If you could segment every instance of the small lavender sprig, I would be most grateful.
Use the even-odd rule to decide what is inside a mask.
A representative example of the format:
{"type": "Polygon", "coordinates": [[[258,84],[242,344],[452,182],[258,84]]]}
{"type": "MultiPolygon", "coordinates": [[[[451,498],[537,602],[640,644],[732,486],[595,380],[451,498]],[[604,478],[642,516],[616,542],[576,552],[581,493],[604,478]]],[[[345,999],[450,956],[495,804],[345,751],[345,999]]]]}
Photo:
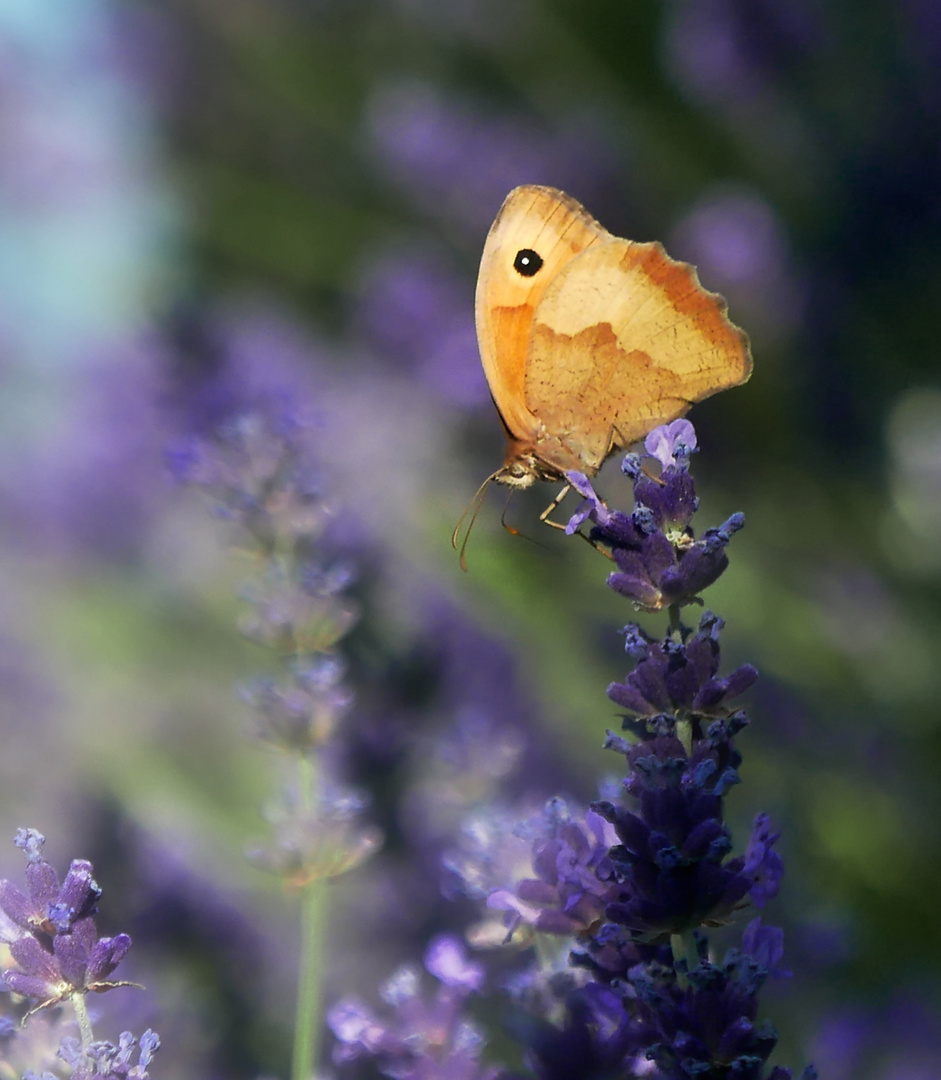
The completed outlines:
{"type": "Polygon", "coordinates": [[[171,467],[179,479],[197,486],[209,495],[216,514],[234,523],[255,559],[256,572],[242,594],[250,606],[239,624],[245,637],[276,652],[280,666],[279,676],[255,681],[242,695],[254,710],[256,737],[286,754],[295,767],[294,781],[265,812],[274,834],[272,841],[248,854],[257,865],[278,875],[291,891],[301,893],[301,948],[292,1075],[295,1080],[309,1080],[317,1061],[321,1011],[326,881],[359,865],[376,850],[382,839],[377,829],[362,824],[364,800],[331,777],[330,745],[353,697],[344,683],[345,666],[336,646],[356,622],[356,610],[343,593],[353,574],[346,564],[327,560],[321,548],[322,535],[330,515],[308,440],[309,431],[282,402],[236,417],[208,438],[187,440],[170,454],[171,467]]]}
{"type": "Polygon", "coordinates": [[[467,960],[460,942],[444,934],[431,942],[425,954],[424,967],[439,983],[430,1001],[422,992],[420,973],[408,965],[398,970],[381,990],[388,1009],[382,1017],[357,998],[345,998],[329,1010],[328,1021],[338,1040],[333,1059],[340,1064],[362,1057],[373,1057],[383,1074],[403,1080],[496,1080],[498,1071],[479,1062],[485,1042],[475,1025],[463,1015],[468,996],[483,990],[484,968],[467,960]]]}
{"type": "Polygon", "coordinates": [[[118,1048],[105,1041],[96,1042],[84,998],[89,993],[102,993],[121,987],[139,987],[136,983],[109,979],[128,952],[132,941],[127,934],[98,938],[94,920],[101,891],[94,879],[91,862],[75,859],[61,884],[54,869],[41,854],[46,839],[35,829],[18,829],[14,842],[27,855],[26,892],[7,880],[0,881],[0,910],[5,918],[3,937],[15,965],[3,973],[2,988],[27,999],[32,1004],[23,1021],[38,1012],[66,1002],[73,1008],[81,1039],[63,1038],[58,1055],[67,1065],[71,1076],[80,1080],[109,1077],[128,1077],[143,1080],[160,1040],[152,1030],[141,1035],[137,1065],[130,1065],[133,1050],[138,1044],[131,1033],[123,1033],[118,1048]]]}

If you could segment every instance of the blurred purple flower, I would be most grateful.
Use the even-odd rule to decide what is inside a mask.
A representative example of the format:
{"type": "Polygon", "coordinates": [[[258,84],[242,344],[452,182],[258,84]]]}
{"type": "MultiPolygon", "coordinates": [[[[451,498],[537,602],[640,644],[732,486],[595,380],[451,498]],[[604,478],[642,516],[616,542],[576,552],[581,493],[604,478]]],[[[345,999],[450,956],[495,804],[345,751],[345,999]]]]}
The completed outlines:
{"type": "Polygon", "coordinates": [[[888,1000],[856,1005],[844,1004],[823,1018],[814,1042],[814,1057],[820,1063],[821,1076],[831,1080],[934,1080],[941,1055],[941,1029],[937,1007],[926,1003],[926,995],[915,989],[900,989],[888,1000]]]}
{"type": "Polygon", "coordinates": [[[279,799],[271,801],[263,810],[274,835],[261,846],[249,850],[246,855],[258,867],[281,878],[288,890],[300,891],[313,881],[340,876],[354,869],[373,856],[381,846],[383,838],[382,830],[363,822],[368,801],[353,791],[343,788],[332,778],[322,783],[322,789],[314,803],[300,797],[292,790],[283,791],[279,799]]]}
{"type": "Polygon", "coordinates": [[[152,337],[104,346],[84,368],[63,373],[63,384],[70,387],[55,424],[28,437],[16,458],[6,457],[0,483],[7,505],[7,519],[16,538],[27,550],[103,560],[126,560],[139,557],[158,512],[166,505],[170,493],[163,477],[162,451],[171,430],[161,402],[163,353],[152,337]]]}
{"type": "Polygon", "coordinates": [[[477,1029],[463,1014],[469,994],[482,990],[483,974],[479,966],[468,962],[460,945],[454,938],[440,937],[431,943],[426,953],[424,966],[440,981],[435,996],[429,1000],[422,995],[418,971],[404,967],[394,974],[382,990],[382,995],[392,1011],[387,1018],[380,1017],[360,999],[347,998],[334,1005],[328,1013],[328,1022],[337,1040],[332,1054],[337,1065],[365,1056],[373,1058],[380,1072],[397,1080],[495,1080],[498,1071],[479,1062],[485,1042],[477,1029]]]}
{"type": "Polygon", "coordinates": [[[695,265],[708,288],[721,292],[738,314],[737,319],[747,325],[766,342],[778,340],[796,331],[803,314],[803,289],[793,267],[789,240],[783,223],[772,205],[757,192],[746,189],[719,188],[705,193],[687,212],[672,230],[671,252],[695,265]]]}
{"type": "Polygon", "coordinates": [[[777,75],[818,47],[821,39],[816,10],[808,0],[789,0],[785,3],[761,0],[672,0],[666,43],[667,66],[681,86],[713,105],[743,105],[766,94],[777,75]]]}
{"type": "Polygon", "coordinates": [[[147,1080],[149,1074],[147,1070],[160,1046],[160,1039],[156,1032],[149,1029],[137,1039],[128,1031],[122,1032],[117,1045],[107,1041],[97,1041],[85,1050],[78,1039],[68,1038],[63,1040],[59,1053],[60,1058],[71,1068],[70,1080],[147,1080]],[[133,1065],[136,1050],[137,1061],[133,1065]]]}
{"type": "Polygon", "coordinates": [[[508,939],[519,924],[530,925],[536,932],[570,935],[590,930],[601,920],[607,904],[616,896],[616,888],[609,883],[612,873],[607,856],[615,837],[600,815],[590,810],[573,817],[564,802],[557,798],[548,803],[541,816],[517,827],[517,832],[531,842],[531,865],[535,876],[516,881],[511,888],[495,889],[488,897],[488,907],[507,912],[508,939]]]}
{"type": "Polygon", "coordinates": [[[476,406],[490,397],[479,359],[473,317],[473,283],[467,278],[460,278],[443,259],[430,251],[412,251],[387,254],[370,260],[361,283],[357,322],[362,325],[374,346],[447,401],[462,406],[476,406]]]}
{"type": "Polygon", "coordinates": [[[296,434],[314,431],[321,421],[318,389],[331,356],[324,346],[287,312],[256,296],[233,296],[227,304],[214,307],[182,307],[171,315],[164,330],[169,348],[175,356],[175,381],[168,395],[183,433],[199,437],[209,436],[250,412],[263,413],[294,429],[296,434]]]}
{"type": "Polygon", "coordinates": [[[383,85],[376,93],[367,110],[367,133],[381,161],[424,212],[448,221],[477,236],[487,229],[508,190],[521,183],[541,183],[578,192],[580,199],[597,205],[599,191],[613,171],[605,139],[595,121],[571,117],[555,130],[541,130],[534,121],[506,115],[489,115],[458,99],[448,99],[432,84],[416,82],[383,85]]]}
{"type": "Polygon", "coordinates": [[[258,680],[242,694],[253,707],[257,737],[297,757],[318,761],[318,795],[299,796],[292,788],[267,813],[275,834],[265,847],[251,853],[255,863],[282,877],[291,888],[302,889],[315,880],[347,872],[373,854],[382,839],[379,830],[359,823],[365,803],[336,780],[336,753],[330,754],[340,722],[353,700],[342,680],[345,666],[335,647],[356,622],[357,611],[343,593],[353,577],[349,562],[331,559],[323,549],[322,535],[330,514],[321,487],[315,449],[303,420],[304,407],[289,395],[261,399],[252,411],[234,416],[203,437],[192,436],[170,450],[169,462],[178,479],[201,488],[216,513],[237,523],[261,565],[242,593],[249,606],[239,625],[245,637],[274,650],[280,661],[280,677],[258,680]]]}
{"type": "Polygon", "coordinates": [[[518,828],[521,816],[519,809],[495,805],[484,805],[466,817],[452,846],[444,853],[442,861],[446,874],[444,892],[451,898],[462,895],[484,902],[493,891],[530,873],[532,868],[532,843],[521,834],[518,828]]]}

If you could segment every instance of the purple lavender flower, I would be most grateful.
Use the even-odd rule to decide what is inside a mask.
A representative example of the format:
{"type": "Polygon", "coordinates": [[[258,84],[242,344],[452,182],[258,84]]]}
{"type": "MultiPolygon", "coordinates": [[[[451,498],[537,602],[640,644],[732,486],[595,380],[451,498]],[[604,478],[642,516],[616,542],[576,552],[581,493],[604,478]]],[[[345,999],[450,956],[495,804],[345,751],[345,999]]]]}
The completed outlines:
{"type": "Polygon", "coordinates": [[[698,602],[698,594],[720,576],[729,564],[725,549],[733,533],[745,524],[742,514],[734,514],[722,526],[706,530],[697,541],[689,525],[699,503],[688,467],[688,455],[695,445],[695,434],[687,421],[680,421],[681,426],[669,425],[648,435],[663,461],[671,461],[656,479],[644,471],[637,455],[628,455],[622,469],[634,479],[635,508],[630,515],[608,509],[582,474],[571,471],[566,478],[585,498],[566,527],[570,533],[589,520],[592,524],[589,536],[592,542],[609,548],[619,570],[609,575],[608,586],[632,600],[638,609],[651,612],[698,602]],[[686,440],[694,439],[692,448],[686,440]]]}
{"type": "MultiPolygon", "coordinates": [[[[779,1066],[765,1072],[766,1063],[778,1040],[772,1025],[757,1021],[758,993],[768,978],[787,976],[778,967],[782,949],[782,932],[754,920],[744,929],[741,947],[730,949],[720,964],[709,959],[706,937],[696,934],[693,956],[675,963],[669,948],[640,947],[621,979],[606,985],[595,981],[578,987],[566,994],[564,1025],[537,1022],[529,1026],[529,1060],[539,1080],[597,1080],[614,1075],[655,1077],[659,1080],[688,1080],[692,1076],[716,1080],[732,1076],[758,1080],[790,1080],[791,1071],[779,1066]]],[[[810,1066],[802,1075],[804,1080],[814,1080],[816,1073],[810,1066]]]]}
{"type": "Polygon", "coordinates": [[[734,724],[740,726],[744,721],[742,714],[733,712],[728,703],[753,685],[759,674],[753,666],[744,664],[727,676],[718,676],[720,655],[719,636],[725,621],[707,611],[701,618],[697,631],[683,644],[669,635],[661,642],[653,641],[638,624],[628,624],[624,629],[625,651],[636,660],[635,668],[622,683],[611,683],[607,695],[631,714],[625,726],[639,733],[648,719],[658,717],[695,720],[700,726],[704,720],[735,717],[734,724]],[[633,723],[635,717],[644,720],[633,723]]]}
{"type": "Polygon", "coordinates": [[[73,860],[68,874],[60,886],[57,875],[40,853],[45,840],[35,829],[20,829],[15,841],[27,856],[27,892],[23,892],[7,880],[0,881],[0,908],[13,925],[23,930],[8,942],[11,956],[18,967],[5,971],[3,982],[5,988],[30,999],[38,1010],[88,992],[101,992],[133,983],[107,981],[109,977],[130,949],[131,939],[126,933],[107,938],[98,938],[93,918],[101,891],[92,877],[92,865],[84,860],[73,860]]]}
{"type": "Polygon", "coordinates": [[[479,1059],[484,1046],[483,1037],[464,1014],[467,998],[483,988],[483,969],[465,958],[463,947],[452,937],[442,936],[432,941],[425,955],[425,967],[440,983],[431,1000],[422,995],[419,974],[414,968],[401,968],[383,988],[382,995],[393,1012],[388,1018],[380,1017],[360,999],[348,998],[337,1003],[328,1013],[328,1022],[337,1040],[333,1054],[334,1061],[339,1064],[365,1056],[374,1058],[382,1074],[401,1080],[496,1080],[497,1070],[482,1064],[479,1059]]]}
{"type": "Polygon", "coordinates": [[[14,842],[24,853],[28,860],[26,874],[27,893],[23,893],[9,881],[0,881],[0,905],[8,918],[28,932],[51,937],[58,933],[68,933],[77,920],[94,914],[101,891],[92,877],[92,865],[84,860],[73,860],[68,874],[61,887],[54,869],[40,854],[46,839],[34,829],[18,829],[14,842]]]}
{"type": "Polygon", "coordinates": [[[540,1080],[650,1074],[665,1080],[737,1076],[749,1080],[784,1080],[792,1075],[781,1067],[765,1070],[777,1037],[770,1025],[758,1022],[758,991],[769,976],[782,976],[783,933],[754,919],[721,963],[713,959],[703,928],[732,923],[748,906],[763,907],[776,893],[784,870],[766,814],[757,815],[745,853],[734,856],[732,836],[724,821],[724,797],[739,781],[740,754],[734,740],[748,720],[734,702],[758,677],[750,664],[722,676],[719,640],[724,621],[707,611],[694,632],[680,623],[680,609],[725,569],[727,539],[743,523],[740,515],[696,541],[690,522],[699,505],[687,464],[697,442],[691,425],[683,419],[649,433],[645,450],[661,465],[659,478],[644,470],[640,459],[629,454],[624,469],[634,479],[636,507],[630,516],[607,507],[583,475],[567,477],[584,499],[569,523],[569,532],[590,521],[592,542],[608,547],[619,567],[608,583],[649,611],[669,607],[671,628],[659,641],[634,623],[624,627],[625,648],[635,665],[623,682],[611,684],[608,695],[625,709],[625,738],[609,734],[607,747],[624,755],[627,767],[622,796],[597,801],[591,809],[613,827],[619,842],[606,846],[600,831],[592,844],[569,824],[534,849],[534,877],[491,895],[490,903],[551,932],[567,931],[576,946],[572,959],[590,978],[565,983],[561,1002],[564,1024],[533,1020],[529,1036],[531,1059],[540,1080]],[[560,916],[571,911],[583,915],[564,924],[560,916]]]}
{"type": "MultiPolygon", "coordinates": [[[[686,961],[687,973],[676,967],[647,966],[629,972],[622,992],[635,1010],[648,1047],[646,1056],[657,1065],[656,1075],[667,1080],[685,1080],[690,1076],[716,1077],[733,1076],[754,1080],[788,1080],[790,1071],[778,1066],[765,1075],[765,1064],[778,1038],[771,1024],[757,1022],[758,993],[780,959],[780,931],[764,933],[757,919],[745,929],[741,948],[730,949],[720,965],[709,960],[706,939],[698,937],[696,962],[686,961]]],[[[810,1068],[803,1075],[808,1080],[817,1074],[810,1068]]]]}
{"type": "Polygon", "coordinates": [[[645,438],[645,449],[648,455],[657,459],[663,468],[676,466],[678,459],[685,459],[698,448],[695,430],[689,420],[682,418],[654,429],[645,438]]]}
{"type": "Polygon", "coordinates": [[[697,746],[689,760],[678,738],[660,737],[631,747],[626,754],[632,768],[624,788],[639,801],[638,813],[605,801],[594,808],[614,826],[621,843],[609,852],[614,876],[623,887],[606,908],[607,921],[641,940],[654,941],[666,934],[683,934],[701,925],[718,926],[728,922],[748,903],[753,889],[761,906],[776,890],[782,867],[772,854],[773,834],[768,833],[766,817],[757,818],[749,853],[729,859],[733,841],[722,819],[722,798],[730,786],[738,782],[738,757],[723,739],[718,746],[697,746]]]}

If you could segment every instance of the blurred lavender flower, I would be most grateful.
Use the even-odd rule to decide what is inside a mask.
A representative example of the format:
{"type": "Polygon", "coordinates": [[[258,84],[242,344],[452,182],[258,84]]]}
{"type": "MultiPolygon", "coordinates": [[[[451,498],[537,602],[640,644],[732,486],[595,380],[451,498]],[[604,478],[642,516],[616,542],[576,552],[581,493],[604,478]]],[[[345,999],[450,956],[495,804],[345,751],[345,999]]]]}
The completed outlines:
{"type": "Polygon", "coordinates": [[[464,101],[449,99],[430,83],[414,82],[382,85],[367,106],[367,134],[385,168],[426,212],[431,212],[477,235],[487,228],[507,192],[517,184],[538,182],[578,191],[583,200],[597,206],[601,201],[600,192],[611,172],[610,156],[595,121],[571,117],[567,125],[554,130],[542,130],[532,121],[521,117],[489,116],[464,101]]]}
{"type": "Polygon", "coordinates": [[[364,328],[372,344],[384,355],[412,372],[421,386],[428,386],[445,401],[464,407],[475,406],[489,399],[489,393],[479,361],[474,326],[467,313],[473,286],[471,281],[458,276],[444,258],[430,251],[408,251],[370,258],[359,291],[357,324],[364,328]]]}
{"type": "Polygon", "coordinates": [[[12,1016],[0,1016],[0,1072],[6,1079],[23,1077],[31,1071],[50,1076],[61,1059],[59,1053],[63,1042],[61,1017],[57,1009],[31,1015],[27,1023],[22,1023],[12,1016]]]}
{"type": "Polygon", "coordinates": [[[363,823],[362,816],[367,807],[367,801],[353,793],[341,790],[335,793],[324,783],[313,805],[305,805],[298,794],[290,790],[281,793],[281,798],[264,807],[264,816],[273,829],[275,843],[249,850],[248,856],[255,865],[281,878],[289,889],[297,892],[319,878],[333,878],[352,870],[374,854],[382,843],[382,831],[363,823]]]}
{"type": "Polygon", "coordinates": [[[763,0],[747,5],[734,0],[671,0],[672,15],[666,39],[668,65],[682,86],[711,104],[747,108],[769,94],[773,76],[813,50],[820,43],[820,27],[813,7],[804,0],[790,0],[785,4],[773,4],[763,0]]]}
{"type": "Polygon", "coordinates": [[[889,1000],[866,1007],[840,1006],[824,1018],[814,1041],[814,1053],[821,1066],[821,1074],[829,1080],[934,1080],[941,1055],[941,1029],[936,1008],[927,1007],[923,994],[911,989],[896,990],[889,1000]]]}
{"type": "Polygon", "coordinates": [[[367,860],[380,845],[380,831],[362,823],[364,800],[343,788],[337,776],[337,728],[352,698],[343,681],[344,667],[335,647],[356,621],[356,610],[343,594],[352,577],[349,563],[326,556],[322,537],[331,512],[325,501],[306,414],[293,394],[276,394],[262,399],[251,413],[235,412],[209,437],[192,437],[171,450],[168,461],[178,477],[201,487],[212,499],[216,513],[236,523],[260,566],[243,594],[250,606],[239,627],[245,636],[271,649],[279,659],[280,675],[257,683],[245,695],[254,706],[257,737],[285,752],[293,776],[267,815],[274,837],[249,855],[255,863],[277,875],[288,889],[299,893],[300,939],[292,1076],[308,1078],[317,1066],[324,970],[326,882],[367,860]]]}
{"type": "Polygon", "coordinates": [[[801,81],[796,72],[814,60],[826,42],[826,31],[814,5],[804,0],[770,3],[765,0],[743,3],[738,0],[669,0],[663,43],[663,66],[676,84],[700,107],[704,105],[725,124],[729,137],[746,148],[747,155],[763,158],[766,170],[777,168],[793,170],[798,184],[809,180],[808,191],[820,159],[818,133],[810,126],[806,109],[790,88],[801,81]]]}
{"type": "Polygon", "coordinates": [[[615,896],[608,882],[612,875],[607,855],[616,838],[600,814],[589,810],[575,818],[561,799],[554,799],[548,803],[542,815],[516,827],[516,833],[529,841],[531,848],[531,866],[536,876],[517,881],[513,888],[497,888],[490,892],[487,902],[489,907],[507,912],[508,939],[519,924],[528,924],[536,932],[570,935],[589,931],[601,921],[607,906],[615,896]]]}
{"type": "Polygon", "coordinates": [[[72,557],[125,562],[140,557],[155,522],[170,497],[162,474],[161,454],[171,430],[161,405],[164,350],[151,336],[130,334],[126,339],[95,347],[94,356],[84,357],[62,381],[70,387],[53,423],[38,433],[35,442],[26,442],[20,455],[8,455],[0,475],[0,491],[5,499],[14,536],[29,553],[39,551],[72,557]]]}
{"type": "Polygon", "coordinates": [[[723,187],[707,192],[690,208],[672,230],[671,248],[678,256],[695,264],[701,276],[725,296],[764,343],[779,342],[795,332],[803,315],[803,288],[794,270],[785,228],[775,208],[757,192],[744,188],[723,187]]]}
{"type": "MultiPolygon", "coordinates": [[[[70,1080],[145,1080],[149,1077],[148,1068],[160,1046],[160,1040],[156,1033],[148,1029],[137,1040],[131,1032],[123,1032],[117,1045],[107,1041],[97,1041],[85,1050],[77,1039],[64,1039],[58,1055],[71,1069],[70,1080]],[[136,1052],[137,1062],[132,1064],[136,1052]]],[[[30,1074],[26,1073],[23,1080],[30,1080],[30,1074]]]]}
{"type": "Polygon", "coordinates": [[[450,936],[442,936],[432,941],[425,955],[425,967],[438,981],[438,987],[431,1001],[422,996],[419,973],[413,968],[401,968],[382,989],[382,996],[393,1012],[387,1019],[376,1015],[368,1005],[356,998],[343,999],[329,1010],[328,1021],[338,1041],[334,1049],[334,1061],[339,1064],[364,1056],[373,1058],[382,1073],[398,1080],[496,1080],[498,1070],[484,1065],[478,1060],[484,1044],[482,1036],[463,1013],[469,995],[482,991],[484,974],[481,966],[468,961],[459,942],[450,936]]]}
{"type": "MultiPolygon", "coordinates": [[[[308,429],[291,398],[277,396],[262,410],[241,414],[219,427],[215,438],[190,437],[171,448],[167,460],[179,480],[197,485],[211,497],[215,513],[237,524],[261,560],[259,571],[242,592],[250,606],[239,627],[246,637],[275,651],[281,660],[281,676],[255,681],[242,694],[253,707],[257,738],[301,759],[317,760],[322,771],[330,763],[323,755],[353,697],[343,682],[344,664],[334,647],[356,622],[356,610],[342,593],[353,575],[346,561],[326,559],[319,546],[332,512],[323,496],[308,429]]],[[[327,775],[320,778],[318,794],[288,789],[267,815],[276,835],[271,848],[253,852],[253,860],[299,888],[318,878],[345,872],[369,856],[379,844],[378,831],[357,824],[365,803],[343,789],[327,775]]]]}

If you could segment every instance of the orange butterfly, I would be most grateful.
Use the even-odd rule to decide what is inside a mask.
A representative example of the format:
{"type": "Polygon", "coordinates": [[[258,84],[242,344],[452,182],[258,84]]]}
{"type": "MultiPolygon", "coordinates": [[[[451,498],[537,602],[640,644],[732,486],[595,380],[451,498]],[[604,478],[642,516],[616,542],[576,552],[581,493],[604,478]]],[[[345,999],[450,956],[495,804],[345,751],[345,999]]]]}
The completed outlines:
{"type": "Polygon", "coordinates": [[[565,471],[576,470],[593,477],[609,454],[637,440],[657,426],[684,415],[693,403],[748,380],[753,365],[747,335],[728,320],[725,300],[703,288],[693,267],[670,258],[659,243],[640,243],[616,237],[603,228],[576,200],[556,189],[531,185],[511,190],[492,225],[483,250],[476,292],[476,326],[484,372],[509,441],[504,464],[484,482],[475,503],[491,480],[524,489],[537,480],[565,480],[565,471]]]}

